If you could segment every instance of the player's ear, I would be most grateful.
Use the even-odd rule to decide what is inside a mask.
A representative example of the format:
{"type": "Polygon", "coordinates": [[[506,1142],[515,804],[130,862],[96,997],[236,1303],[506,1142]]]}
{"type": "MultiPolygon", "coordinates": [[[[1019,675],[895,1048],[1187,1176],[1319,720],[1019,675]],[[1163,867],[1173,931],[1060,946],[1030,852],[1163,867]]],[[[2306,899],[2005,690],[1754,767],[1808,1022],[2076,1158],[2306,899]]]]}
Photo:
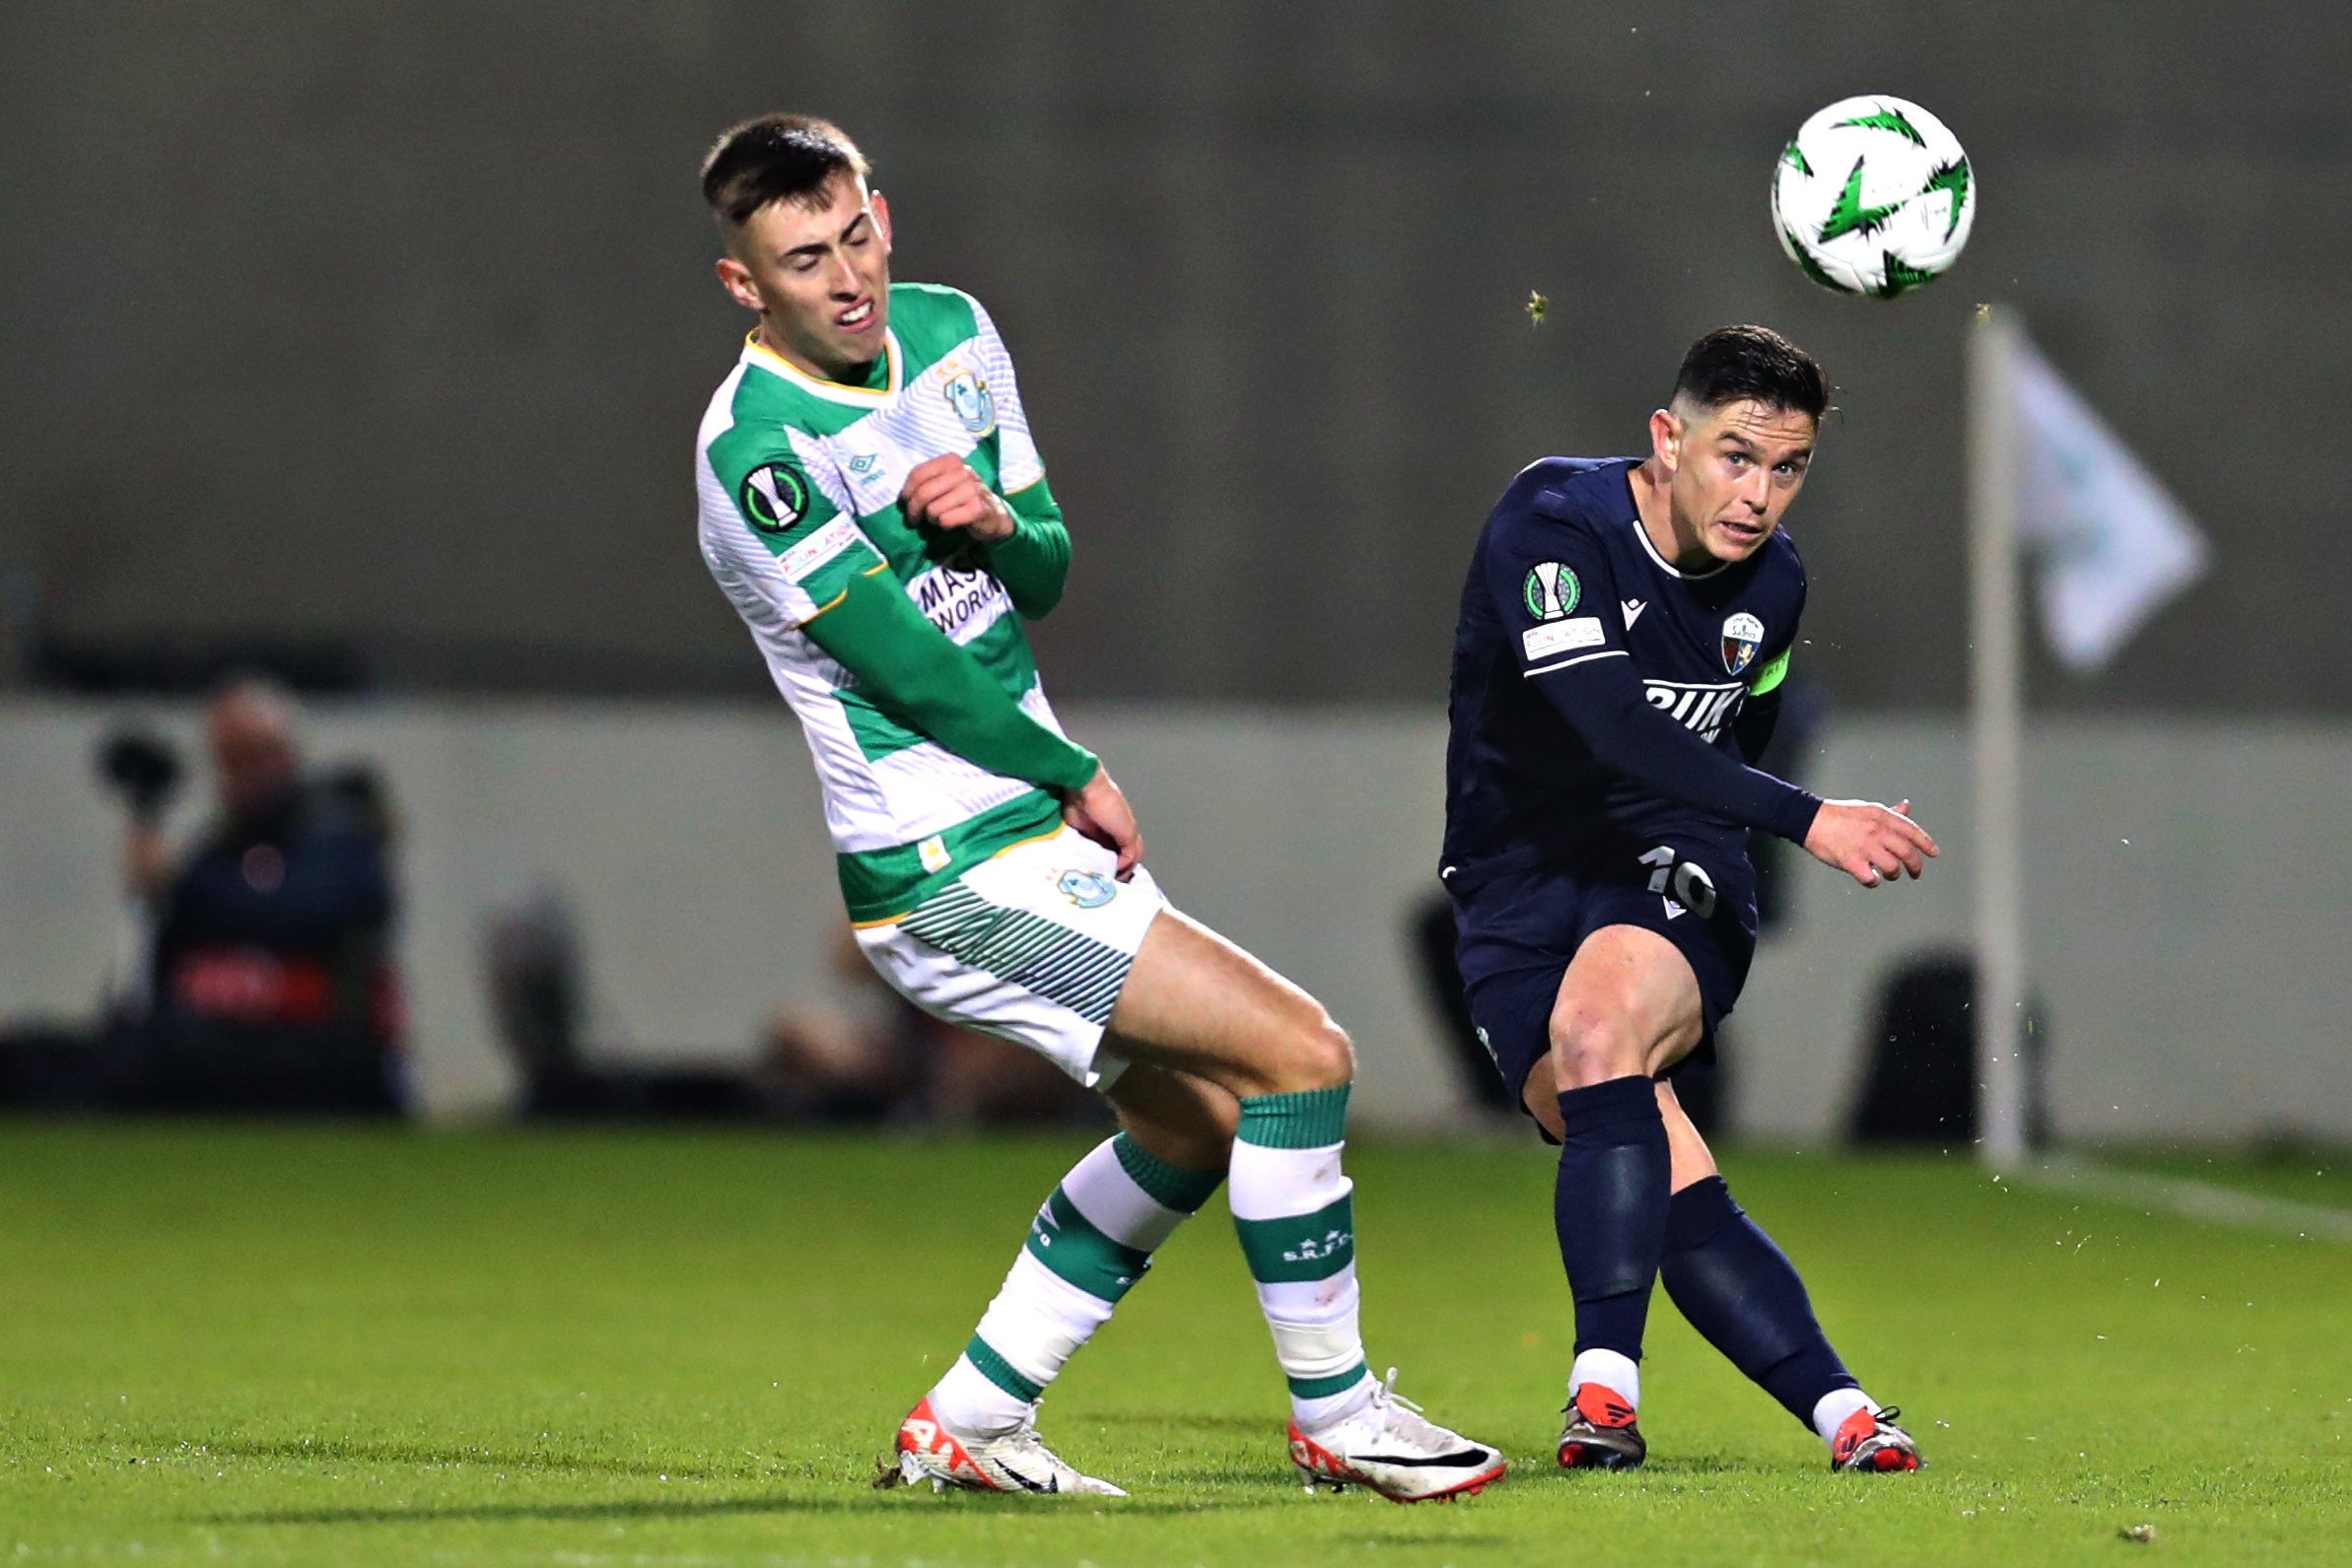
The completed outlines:
{"type": "Polygon", "coordinates": [[[876,190],[870,193],[869,200],[876,230],[881,239],[885,254],[890,253],[892,246],[892,235],[887,200],[880,191],[876,190]]]}
{"type": "Polygon", "coordinates": [[[730,255],[719,257],[715,267],[718,278],[729,296],[739,305],[756,312],[764,311],[764,303],[760,297],[749,270],[742,262],[730,255]]]}
{"type": "Polygon", "coordinates": [[[1672,474],[1679,465],[1680,447],[1685,428],[1684,421],[1670,410],[1660,409],[1653,412],[1649,424],[1654,456],[1667,473],[1672,474]]]}

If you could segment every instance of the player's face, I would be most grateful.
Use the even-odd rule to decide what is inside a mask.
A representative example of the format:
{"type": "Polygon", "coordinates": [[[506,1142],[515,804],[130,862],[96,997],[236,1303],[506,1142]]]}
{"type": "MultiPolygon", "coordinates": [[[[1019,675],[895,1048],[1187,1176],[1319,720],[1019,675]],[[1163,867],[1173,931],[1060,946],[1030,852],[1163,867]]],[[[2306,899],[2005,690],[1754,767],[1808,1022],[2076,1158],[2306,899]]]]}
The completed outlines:
{"type": "Polygon", "coordinates": [[[837,379],[882,355],[887,327],[890,237],[887,205],[858,177],[844,174],[827,184],[821,206],[780,200],[761,209],[729,239],[729,254],[717,263],[721,281],[738,303],[761,313],[761,341],[796,366],[823,377],[837,379]]]}
{"type": "Polygon", "coordinates": [[[1670,495],[1677,539],[1694,540],[1717,561],[1736,562],[1752,556],[1768,539],[1803,484],[1817,436],[1816,420],[1807,414],[1744,400],[1717,409],[1695,408],[1661,411],[1653,417],[1653,438],[1659,459],[1671,474],[1670,495]]]}

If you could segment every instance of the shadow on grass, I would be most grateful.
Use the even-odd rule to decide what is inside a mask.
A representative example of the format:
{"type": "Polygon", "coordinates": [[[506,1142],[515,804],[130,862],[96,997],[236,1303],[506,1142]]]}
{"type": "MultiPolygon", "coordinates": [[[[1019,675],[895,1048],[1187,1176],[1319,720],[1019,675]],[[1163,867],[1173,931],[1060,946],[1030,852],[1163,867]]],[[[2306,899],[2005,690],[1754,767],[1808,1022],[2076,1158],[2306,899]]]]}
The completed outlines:
{"type": "MultiPolygon", "coordinates": [[[[530,1523],[694,1520],[732,1516],[781,1515],[873,1516],[926,1505],[991,1513],[1018,1513],[1032,1521],[1047,1517],[1040,1507],[1070,1513],[1031,1498],[957,1494],[951,1498],[863,1496],[817,1497],[779,1495],[708,1498],[633,1499],[576,1503],[527,1502],[410,1507],[316,1508],[194,1516],[190,1522],[212,1526],[318,1526],[522,1522],[530,1523]]],[[[1266,1505],[1239,1501],[1154,1501],[1093,1498],[1082,1516],[1113,1515],[1124,1517],[1174,1516],[1246,1510],[1266,1505]]]]}

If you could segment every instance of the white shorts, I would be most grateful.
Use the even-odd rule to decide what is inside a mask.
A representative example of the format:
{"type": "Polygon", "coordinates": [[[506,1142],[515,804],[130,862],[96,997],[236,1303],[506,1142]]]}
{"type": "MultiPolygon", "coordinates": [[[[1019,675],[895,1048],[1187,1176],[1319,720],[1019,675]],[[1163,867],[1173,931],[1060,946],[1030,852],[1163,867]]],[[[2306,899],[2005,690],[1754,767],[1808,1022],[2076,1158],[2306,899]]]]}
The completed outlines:
{"type": "Polygon", "coordinates": [[[1026,1046],[1089,1088],[1108,1089],[1128,1063],[1101,1047],[1105,1030],[1144,934],[1167,902],[1149,873],[1139,866],[1126,883],[1115,880],[1117,855],[1067,826],[1051,836],[1015,845],[975,867],[895,921],[858,928],[856,937],[868,960],[893,989],[934,1016],[1026,1046]]]}

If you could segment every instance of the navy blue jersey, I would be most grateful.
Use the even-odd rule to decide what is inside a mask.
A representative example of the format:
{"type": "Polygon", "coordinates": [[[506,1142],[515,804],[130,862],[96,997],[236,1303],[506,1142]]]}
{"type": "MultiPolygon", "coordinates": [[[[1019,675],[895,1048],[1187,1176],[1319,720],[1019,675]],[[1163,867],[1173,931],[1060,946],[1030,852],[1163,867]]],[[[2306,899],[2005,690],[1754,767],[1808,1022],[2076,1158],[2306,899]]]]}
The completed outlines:
{"type": "Polygon", "coordinates": [[[1549,458],[1524,469],[1499,500],[1479,539],[1462,600],[1452,671],[1444,876],[1458,893],[1499,871],[1546,862],[1614,881],[1642,878],[1659,846],[1745,876],[1747,829],[1762,828],[1802,843],[1820,803],[1815,796],[1745,766],[1734,727],[1750,704],[1774,705],[1806,598],[1806,577],[1793,545],[1777,530],[1749,560],[1687,576],[1660,557],[1640,524],[1627,477],[1637,460],[1549,458]]]}

